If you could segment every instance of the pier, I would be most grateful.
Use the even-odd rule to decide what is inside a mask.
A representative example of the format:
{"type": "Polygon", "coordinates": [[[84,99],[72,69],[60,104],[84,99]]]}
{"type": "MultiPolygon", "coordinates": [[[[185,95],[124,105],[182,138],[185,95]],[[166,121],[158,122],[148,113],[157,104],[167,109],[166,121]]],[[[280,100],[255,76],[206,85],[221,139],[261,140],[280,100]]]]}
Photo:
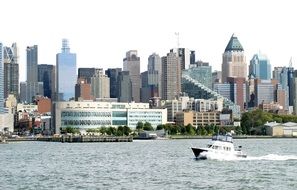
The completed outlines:
{"type": "Polygon", "coordinates": [[[131,136],[75,136],[67,135],[64,135],[56,137],[49,136],[51,137],[32,137],[26,138],[24,137],[9,139],[6,140],[12,142],[17,141],[38,141],[53,142],[72,143],[82,143],[101,142],[133,142],[133,137],[131,136]]]}

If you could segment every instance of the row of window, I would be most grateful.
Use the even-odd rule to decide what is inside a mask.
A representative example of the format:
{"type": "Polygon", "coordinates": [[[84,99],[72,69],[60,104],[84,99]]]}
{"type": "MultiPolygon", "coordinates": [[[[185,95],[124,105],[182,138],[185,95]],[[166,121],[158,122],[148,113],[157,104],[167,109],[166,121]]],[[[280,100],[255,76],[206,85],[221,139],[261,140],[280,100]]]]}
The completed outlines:
{"type": "Polygon", "coordinates": [[[88,112],[90,111],[86,112],[72,112],[64,111],[61,113],[61,117],[111,117],[111,113],[109,112],[88,112]]]}
{"type": "Polygon", "coordinates": [[[111,121],[109,120],[64,120],[64,121],[62,120],[63,125],[67,126],[68,125],[77,125],[75,126],[82,125],[111,125],[111,121]]]}

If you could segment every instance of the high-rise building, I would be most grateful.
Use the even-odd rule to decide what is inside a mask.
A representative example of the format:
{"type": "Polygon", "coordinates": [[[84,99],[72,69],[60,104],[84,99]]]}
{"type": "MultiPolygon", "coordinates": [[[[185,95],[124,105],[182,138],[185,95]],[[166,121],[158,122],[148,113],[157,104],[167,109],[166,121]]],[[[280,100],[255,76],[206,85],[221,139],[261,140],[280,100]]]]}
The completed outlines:
{"type": "Polygon", "coordinates": [[[241,111],[243,111],[245,109],[246,103],[246,87],[245,78],[241,77],[228,77],[227,80],[228,83],[230,83],[231,90],[230,88],[231,94],[231,99],[229,99],[235,103],[235,104],[240,106],[241,111]]]}
{"type": "Polygon", "coordinates": [[[184,70],[189,67],[190,63],[190,50],[186,48],[173,48],[175,49],[171,49],[170,52],[176,53],[176,54],[180,59],[180,67],[181,65],[180,71],[184,70]]]}
{"type": "Polygon", "coordinates": [[[148,85],[150,86],[154,86],[151,88],[156,88],[158,89],[157,96],[161,97],[162,96],[161,91],[162,93],[162,65],[161,58],[158,54],[154,53],[153,54],[149,56],[148,61],[148,85]]]}
{"type": "Polygon", "coordinates": [[[294,102],[293,97],[294,99],[294,68],[290,67],[275,67],[273,71],[273,79],[277,80],[283,90],[285,90],[286,104],[284,105],[286,105],[284,109],[288,109],[289,106],[293,106],[294,102]]]}
{"type": "Polygon", "coordinates": [[[91,78],[91,93],[94,98],[110,98],[110,79],[103,73],[103,69],[97,69],[94,76],[92,77],[91,78]]]}
{"type": "Polygon", "coordinates": [[[140,102],[140,57],[137,56],[137,50],[131,50],[126,53],[126,57],[123,60],[123,71],[129,71],[129,75],[131,79],[132,85],[132,97],[133,101],[138,102],[140,102]]]}
{"type": "Polygon", "coordinates": [[[196,62],[196,58],[195,51],[190,51],[190,65],[197,63],[196,62]]]}
{"type": "Polygon", "coordinates": [[[123,70],[120,68],[110,68],[106,70],[105,73],[110,79],[110,98],[119,98],[119,94],[118,81],[118,77],[119,73],[123,70]]]}
{"type": "Polygon", "coordinates": [[[91,94],[91,84],[87,83],[87,82],[85,78],[79,78],[77,84],[75,86],[75,101],[92,100],[93,100],[93,96],[91,94]]]}
{"type": "Polygon", "coordinates": [[[78,80],[80,78],[85,78],[87,83],[89,83],[90,85],[91,81],[91,76],[92,78],[95,74],[96,70],[96,68],[78,68],[78,78],[77,76],[78,80]]]}
{"type": "Polygon", "coordinates": [[[62,42],[62,46],[61,53],[56,54],[56,63],[57,71],[56,75],[57,77],[56,81],[57,85],[56,84],[58,99],[58,101],[68,100],[75,97],[75,85],[77,80],[77,76],[76,71],[77,73],[76,64],[76,54],[74,53],[70,53],[70,49],[69,44],[67,39],[63,39],[62,42]]]}
{"type": "Polygon", "coordinates": [[[227,81],[227,77],[242,77],[246,78],[247,76],[247,68],[246,59],[244,54],[244,50],[237,37],[233,34],[230,39],[227,45],[223,54],[222,73],[222,81],[223,83],[227,81]]]}
{"type": "Polygon", "coordinates": [[[38,76],[37,78],[38,70],[38,46],[36,45],[32,46],[28,46],[26,50],[27,52],[27,82],[29,83],[38,82],[38,76]]]}
{"type": "Polygon", "coordinates": [[[22,102],[28,103],[32,103],[37,95],[43,95],[43,84],[42,82],[38,82],[38,47],[39,46],[36,45],[32,46],[28,46],[26,50],[27,54],[27,81],[21,83],[20,100],[22,102]]]}
{"type": "Polygon", "coordinates": [[[43,82],[44,93],[43,91],[44,96],[48,97],[49,98],[53,98],[51,97],[55,95],[53,95],[55,91],[55,68],[53,65],[42,64],[38,65],[38,82],[43,82]]]}
{"type": "Polygon", "coordinates": [[[275,84],[271,81],[273,80],[264,80],[256,79],[255,82],[255,102],[256,106],[257,106],[264,103],[268,103],[275,102],[275,84]]]}
{"type": "Polygon", "coordinates": [[[13,43],[11,47],[5,47],[3,48],[4,52],[4,98],[7,98],[9,94],[13,94],[17,99],[19,95],[19,72],[18,55],[18,51],[16,43],[13,43]]]}
{"type": "Polygon", "coordinates": [[[249,76],[251,76],[251,74],[254,78],[258,78],[264,80],[270,80],[271,78],[271,66],[269,60],[265,55],[261,54],[255,54],[251,60],[250,62],[249,69],[249,76]]]}
{"type": "Polygon", "coordinates": [[[181,69],[180,62],[180,57],[178,57],[176,53],[171,52],[167,54],[167,56],[162,57],[162,99],[167,100],[172,100],[179,96],[181,92],[181,74],[180,67],[181,69]]]}
{"type": "Polygon", "coordinates": [[[144,103],[144,102],[148,103],[151,98],[154,97],[158,97],[158,85],[156,85],[158,77],[158,74],[156,70],[154,74],[154,71],[150,71],[152,72],[150,73],[147,71],[141,73],[141,83],[142,81],[141,90],[141,102],[144,103]]]}
{"type": "Polygon", "coordinates": [[[121,102],[131,102],[132,100],[132,84],[131,79],[129,73],[129,71],[123,71],[119,73],[118,78],[118,84],[119,94],[118,101],[121,102]]]}
{"type": "Polygon", "coordinates": [[[190,68],[184,71],[185,72],[191,77],[210,89],[212,89],[212,69],[208,62],[205,62],[199,61],[194,64],[191,64],[190,68]]]}
{"type": "Polygon", "coordinates": [[[4,112],[4,80],[3,65],[4,59],[3,61],[4,56],[3,45],[0,41],[0,114],[3,114],[4,112]]]}

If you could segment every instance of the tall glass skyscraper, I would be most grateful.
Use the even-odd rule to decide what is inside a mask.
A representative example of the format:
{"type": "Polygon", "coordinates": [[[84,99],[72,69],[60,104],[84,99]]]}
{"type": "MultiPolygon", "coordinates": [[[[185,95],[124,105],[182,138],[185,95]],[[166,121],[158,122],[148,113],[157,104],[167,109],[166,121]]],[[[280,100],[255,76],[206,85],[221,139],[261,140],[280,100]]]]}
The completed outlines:
{"type": "Polygon", "coordinates": [[[56,84],[57,89],[58,101],[68,100],[75,97],[75,86],[77,77],[76,70],[77,70],[76,63],[76,54],[74,53],[70,53],[70,49],[69,44],[67,39],[63,39],[62,42],[62,47],[61,52],[56,55],[57,78],[56,83],[57,81],[57,86],[56,84]]]}
{"type": "Polygon", "coordinates": [[[43,92],[44,96],[49,97],[47,98],[52,98],[53,92],[54,94],[55,74],[55,69],[53,65],[41,64],[39,65],[38,66],[38,82],[43,82],[43,92]]]}
{"type": "Polygon", "coordinates": [[[270,80],[271,78],[271,67],[269,59],[264,55],[260,54],[255,54],[251,60],[250,62],[249,69],[249,77],[253,76],[254,78],[258,78],[264,80],[270,80]]]}
{"type": "Polygon", "coordinates": [[[3,64],[3,45],[0,41],[0,114],[4,113],[4,79],[3,64]]]}
{"type": "Polygon", "coordinates": [[[9,94],[13,94],[17,99],[19,95],[19,72],[18,55],[18,51],[16,43],[13,43],[11,47],[5,47],[3,48],[4,54],[4,79],[4,98],[7,98],[9,94]]]}
{"type": "Polygon", "coordinates": [[[27,52],[27,82],[30,83],[37,83],[38,81],[38,76],[37,78],[38,72],[38,46],[36,45],[32,46],[28,46],[26,50],[27,52]]]}

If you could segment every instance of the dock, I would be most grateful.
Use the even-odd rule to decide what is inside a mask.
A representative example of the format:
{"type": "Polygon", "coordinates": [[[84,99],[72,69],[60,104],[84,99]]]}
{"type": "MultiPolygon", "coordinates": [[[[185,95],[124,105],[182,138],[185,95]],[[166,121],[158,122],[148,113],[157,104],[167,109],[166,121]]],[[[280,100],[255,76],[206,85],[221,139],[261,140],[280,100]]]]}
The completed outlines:
{"type": "Polygon", "coordinates": [[[71,143],[82,143],[101,142],[133,142],[133,137],[131,136],[85,136],[79,135],[81,136],[62,135],[62,136],[55,137],[49,136],[51,137],[32,137],[28,138],[22,137],[18,138],[8,139],[6,140],[12,142],[17,141],[37,141],[52,142],[71,143]]]}

